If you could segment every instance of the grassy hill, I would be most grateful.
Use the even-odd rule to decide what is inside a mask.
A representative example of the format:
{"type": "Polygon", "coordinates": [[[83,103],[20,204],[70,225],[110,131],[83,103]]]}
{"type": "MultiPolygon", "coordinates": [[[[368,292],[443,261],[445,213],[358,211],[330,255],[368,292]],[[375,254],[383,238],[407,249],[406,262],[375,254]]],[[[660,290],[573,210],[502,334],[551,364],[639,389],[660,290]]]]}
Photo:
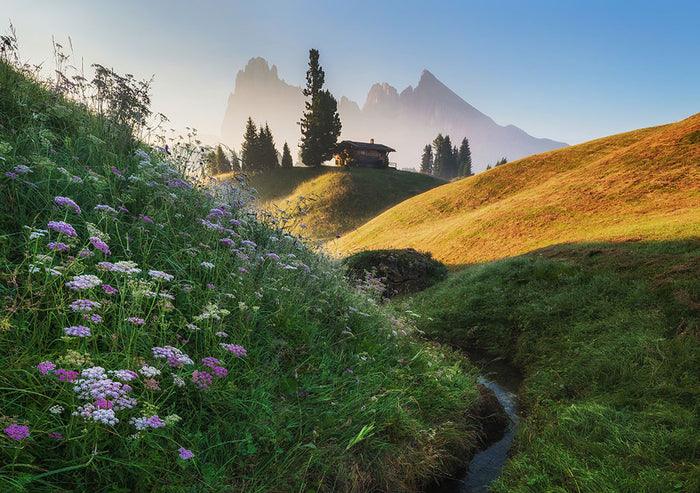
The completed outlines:
{"type": "Polygon", "coordinates": [[[489,491],[501,493],[566,492],[700,492],[700,380],[700,239],[633,242],[557,245],[515,257],[465,267],[447,280],[415,296],[414,310],[421,314],[418,327],[431,337],[468,350],[481,347],[517,365],[525,376],[519,395],[524,413],[511,457],[498,481],[489,491]]]}
{"type": "Polygon", "coordinates": [[[659,240],[700,236],[700,113],[678,123],[633,131],[518,160],[466,179],[445,185],[399,204],[336,242],[338,249],[348,252],[366,249],[411,247],[430,251],[439,260],[452,265],[486,261],[519,254],[557,243],[587,241],[659,240]]]}
{"type": "Polygon", "coordinates": [[[250,178],[250,185],[257,190],[262,208],[274,210],[275,206],[285,210],[292,216],[288,218],[293,224],[293,230],[316,239],[329,239],[353,230],[384,211],[414,196],[446,183],[435,177],[392,169],[342,168],[325,166],[318,168],[282,168],[269,172],[257,174],[250,178]],[[298,205],[305,211],[301,216],[298,205]]]}
{"type": "Polygon", "coordinates": [[[169,154],[138,141],[143,126],[142,87],[132,79],[102,71],[109,84],[85,84],[75,92],[38,81],[7,63],[13,44],[6,43],[0,61],[0,446],[0,492],[228,491],[413,491],[477,447],[478,437],[470,406],[481,400],[473,367],[448,348],[423,341],[404,312],[382,305],[372,285],[349,286],[337,264],[313,252],[301,242],[248,210],[247,193],[235,183],[201,184],[182,171],[202,160],[190,145],[171,144],[169,154]]]}

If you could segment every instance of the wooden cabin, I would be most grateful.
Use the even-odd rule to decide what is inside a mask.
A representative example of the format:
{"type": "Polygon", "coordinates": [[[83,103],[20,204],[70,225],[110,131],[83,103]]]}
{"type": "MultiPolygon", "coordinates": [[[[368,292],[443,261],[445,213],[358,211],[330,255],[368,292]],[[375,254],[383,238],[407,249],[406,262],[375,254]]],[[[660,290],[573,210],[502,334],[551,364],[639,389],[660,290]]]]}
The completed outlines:
{"type": "Polygon", "coordinates": [[[389,147],[381,144],[375,144],[374,139],[370,139],[369,143],[345,140],[338,144],[338,149],[335,155],[335,164],[338,166],[353,166],[373,168],[380,168],[387,167],[389,163],[388,156],[388,152],[395,152],[395,149],[389,147]]]}

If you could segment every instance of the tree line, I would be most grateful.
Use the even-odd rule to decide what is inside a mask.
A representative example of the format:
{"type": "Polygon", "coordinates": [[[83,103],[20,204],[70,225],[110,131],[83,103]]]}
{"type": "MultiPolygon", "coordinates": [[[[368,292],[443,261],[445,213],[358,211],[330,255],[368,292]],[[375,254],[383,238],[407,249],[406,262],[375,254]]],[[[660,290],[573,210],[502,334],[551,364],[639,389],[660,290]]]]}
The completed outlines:
{"type": "Polygon", "coordinates": [[[456,177],[466,177],[472,175],[472,164],[471,153],[468,140],[465,136],[462,141],[460,147],[453,146],[449,135],[444,136],[440,133],[431,144],[427,144],[424,148],[421,160],[421,172],[449,180],[456,177]]]}

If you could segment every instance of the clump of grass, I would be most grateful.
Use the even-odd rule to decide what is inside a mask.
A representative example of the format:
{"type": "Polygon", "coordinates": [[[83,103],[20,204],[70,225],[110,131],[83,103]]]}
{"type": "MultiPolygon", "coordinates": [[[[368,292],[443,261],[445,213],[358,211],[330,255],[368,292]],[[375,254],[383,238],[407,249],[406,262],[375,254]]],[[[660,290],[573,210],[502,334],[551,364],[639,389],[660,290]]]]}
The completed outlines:
{"type": "Polygon", "coordinates": [[[520,395],[527,415],[522,419],[514,454],[493,491],[511,492],[554,491],[697,491],[700,486],[697,466],[700,389],[697,370],[700,366],[698,301],[700,292],[697,274],[700,263],[700,243],[696,240],[576,245],[554,247],[527,255],[471,267],[417,296],[416,310],[423,315],[418,326],[435,338],[462,347],[484,347],[511,360],[522,368],[526,377],[520,395]]]}
{"type": "Polygon", "coordinates": [[[121,106],[124,94],[139,98],[141,83],[114,75],[115,84],[107,84],[102,117],[90,102],[16,69],[5,56],[0,62],[0,295],[3,309],[0,318],[0,489],[4,491],[270,491],[412,490],[439,474],[474,445],[467,408],[479,398],[471,366],[448,349],[419,341],[412,323],[347,285],[338,265],[310,251],[298,238],[272,227],[247,208],[251,193],[238,183],[193,182],[199,149],[188,144],[151,148],[133,136],[146,128],[132,105],[121,106]]]}

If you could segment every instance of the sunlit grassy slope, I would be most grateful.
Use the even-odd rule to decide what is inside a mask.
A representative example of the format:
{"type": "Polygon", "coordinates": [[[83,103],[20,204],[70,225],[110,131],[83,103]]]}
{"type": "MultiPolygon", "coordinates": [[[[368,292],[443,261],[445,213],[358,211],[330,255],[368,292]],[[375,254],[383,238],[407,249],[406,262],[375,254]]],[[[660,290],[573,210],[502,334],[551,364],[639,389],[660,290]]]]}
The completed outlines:
{"type": "Polygon", "coordinates": [[[251,177],[250,183],[258,192],[263,208],[274,209],[274,205],[292,212],[299,203],[299,195],[306,198],[303,205],[306,215],[298,218],[298,223],[307,227],[296,230],[307,236],[318,239],[327,239],[351,231],[391,207],[414,196],[446,183],[438,178],[421,174],[388,169],[342,168],[333,167],[307,168],[295,167],[278,169],[251,177]]]}
{"type": "Polygon", "coordinates": [[[437,188],[399,204],[336,242],[341,251],[350,252],[365,249],[410,247],[431,251],[437,259],[453,265],[487,261],[519,254],[557,243],[587,241],[621,241],[635,239],[653,240],[686,238],[700,235],[700,113],[678,123],[633,131],[525,158],[466,179],[437,188]]]}

